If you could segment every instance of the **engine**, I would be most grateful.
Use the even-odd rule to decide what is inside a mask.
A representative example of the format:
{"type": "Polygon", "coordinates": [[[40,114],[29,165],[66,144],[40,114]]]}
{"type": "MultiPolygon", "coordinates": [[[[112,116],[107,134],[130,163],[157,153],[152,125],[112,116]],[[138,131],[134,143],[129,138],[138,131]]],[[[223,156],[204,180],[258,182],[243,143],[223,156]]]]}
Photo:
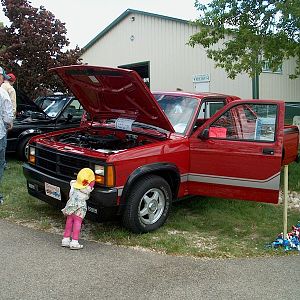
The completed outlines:
{"type": "Polygon", "coordinates": [[[98,135],[92,134],[88,132],[77,132],[75,133],[63,134],[57,138],[57,142],[58,141],[65,144],[77,146],[93,150],[107,152],[118,152],[124,150],[149,143],[151,142],[145,139],[138,142],[138,135],[126,134],[124,138],[120,138],[113,134],[102,135],[98,135]]]}

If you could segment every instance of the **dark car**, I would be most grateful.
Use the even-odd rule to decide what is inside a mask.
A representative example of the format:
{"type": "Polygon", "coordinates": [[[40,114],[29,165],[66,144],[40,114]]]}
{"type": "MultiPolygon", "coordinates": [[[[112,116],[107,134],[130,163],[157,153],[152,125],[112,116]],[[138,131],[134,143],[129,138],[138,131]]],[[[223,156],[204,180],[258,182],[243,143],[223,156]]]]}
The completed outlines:
{"type": "Polygon", "coordinates": [[[79,126],[83,112],[83,108],[77,99],[72,96],[64,95],[52,95],[38,98],[35,102],[31,100],[21,93],[17,100],[17,115],[12,129],[8,131],[7,144],[7,153],[16,152],[18,159],[25,160],[26,156],[26,146],[30,138],[35,135],[47,132],[79,126]]]}

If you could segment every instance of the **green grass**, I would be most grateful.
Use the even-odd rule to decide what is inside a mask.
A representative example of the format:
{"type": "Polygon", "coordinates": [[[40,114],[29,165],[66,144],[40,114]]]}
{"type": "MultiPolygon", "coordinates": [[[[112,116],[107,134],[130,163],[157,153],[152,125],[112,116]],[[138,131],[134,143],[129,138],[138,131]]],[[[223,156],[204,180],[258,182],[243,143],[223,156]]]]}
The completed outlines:
{"type": "MultiPolygon", "coordinates": [[[[190,255],[198,257],[245,257],[275,255],[287,255],[283,250],[266,249],[265,245],[272,242],[282,230],[283,209],[281,205],[274,205],[243,201],[235,201],[203,197],[195,197],[174,204],[169,218],[166,224],[156,232],[140,235],[136,235],[125,230],[117,220],[105,223],[97,223],[87,220],[82,231],[82,238],[120,245],[140,247],[175,255],[190,255]]],[[[1,189],[5,197],[5,203],[0,208],[0,217],[42,230],[54,232],[62,235],[65,220],[60,210],[28,195],[26,187],[26,182],[22,172],[22,164],[12,159],[8,161],[11,168],[5,171],[1,189]]],[[[291,190],[300,190],[299,184],[300,178],[299,172],[300,164],[292,164],[289,168],[289,185],[291,190]]],[[[288,231],[300,218],[300,212],[291,210],[288,216],[288,231]]]]}
{"type": "MultiPolygon", "coordinates": [[[[295,191],[300,192],[300,163],[293,163],[289,165],[289,189],[295,191]]],[[[281,184],[283,188],[283,173],[281,177],[281,178],[282,183],[281,184]]],[[[300,154],[299,152],[299,156],[300,158],[300,154]]]]}

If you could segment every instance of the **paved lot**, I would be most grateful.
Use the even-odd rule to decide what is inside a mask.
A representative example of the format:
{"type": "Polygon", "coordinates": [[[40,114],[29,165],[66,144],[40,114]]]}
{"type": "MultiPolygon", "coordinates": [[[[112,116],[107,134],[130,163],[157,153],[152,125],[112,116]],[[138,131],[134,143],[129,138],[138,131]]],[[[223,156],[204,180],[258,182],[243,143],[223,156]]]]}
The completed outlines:
{"type": "Polygon", "coordinates": [[[154,299],[300,299],[300,255],[281,257],[253,259],[207,260],[182,257],[175,257],[144,251],[90,242],[84,242],[85,248],[79,251],[73,251],[60,247],[61,236],[38,231],[0,220],[0,299],[20,299],[24,300],[31,299],[154,299]]]}

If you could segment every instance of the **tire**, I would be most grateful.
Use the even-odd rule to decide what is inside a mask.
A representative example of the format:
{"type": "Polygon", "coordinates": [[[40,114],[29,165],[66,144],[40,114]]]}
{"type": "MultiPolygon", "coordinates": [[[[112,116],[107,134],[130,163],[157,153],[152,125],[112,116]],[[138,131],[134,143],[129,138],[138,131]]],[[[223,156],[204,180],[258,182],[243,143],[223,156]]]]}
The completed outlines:
{"type": "Polygon", "coordinates": [[[171,209],[172,195],[169,184],[161,177],[154,175],[149,175],[140,179],[132,186],[127,199],[127,204],[123,216],[123,225],[128,229],[134,233],[147,233],[156,230],[164,224],[168,216],[171,209]]]}
{"type": "Polygon", "coordinates": [[[25,137],[21,139],[17,146],[17,156],[18,160],[22,161],[26,161],[27,160],[26,153],[26,147],[29,141],[32,136],[25,136],[25,137]]]}

